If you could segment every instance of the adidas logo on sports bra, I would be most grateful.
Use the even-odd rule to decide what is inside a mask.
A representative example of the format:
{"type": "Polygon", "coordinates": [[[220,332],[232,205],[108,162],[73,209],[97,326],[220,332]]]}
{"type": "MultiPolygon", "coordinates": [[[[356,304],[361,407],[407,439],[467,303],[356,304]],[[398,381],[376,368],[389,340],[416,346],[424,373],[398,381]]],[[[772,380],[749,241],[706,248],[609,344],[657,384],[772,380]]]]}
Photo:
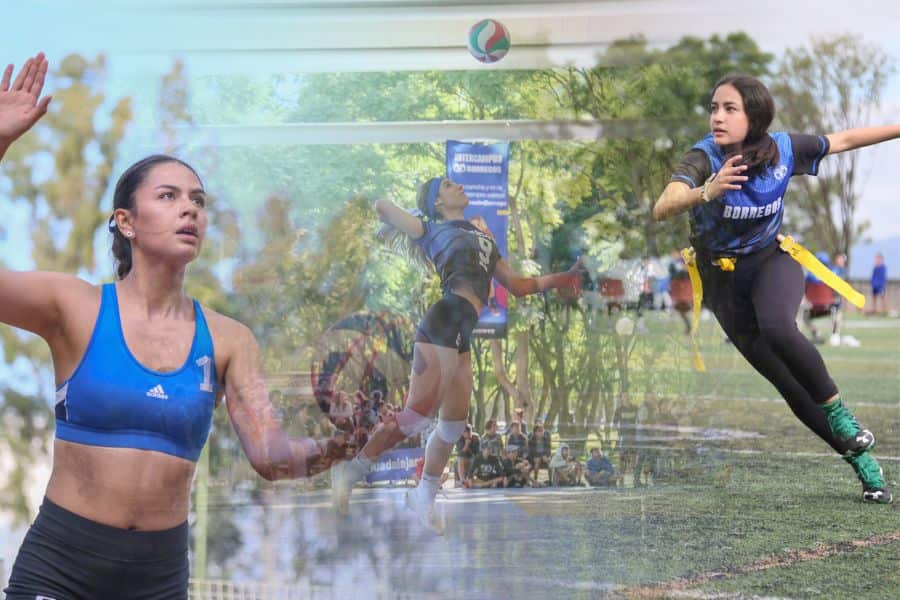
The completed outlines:
{"type": "Polygon", "coordinates": [[[162,386],[159,384],[147,391],[146,396],[160,399],[167,400],[168,396],[165,392],[162,386]]]}

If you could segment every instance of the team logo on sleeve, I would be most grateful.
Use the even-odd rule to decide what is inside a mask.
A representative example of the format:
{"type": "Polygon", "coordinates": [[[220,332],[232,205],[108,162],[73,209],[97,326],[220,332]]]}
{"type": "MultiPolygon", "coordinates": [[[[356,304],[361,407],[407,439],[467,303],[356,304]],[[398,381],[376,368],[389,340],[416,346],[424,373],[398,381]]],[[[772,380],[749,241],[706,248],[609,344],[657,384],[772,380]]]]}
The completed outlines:
{"type": "Polygon", "coordinates": [[[773,172],[775,179],[780,181],[784,179],[787,174],[787,166],[782,164],[775,168],[773,172]]]}

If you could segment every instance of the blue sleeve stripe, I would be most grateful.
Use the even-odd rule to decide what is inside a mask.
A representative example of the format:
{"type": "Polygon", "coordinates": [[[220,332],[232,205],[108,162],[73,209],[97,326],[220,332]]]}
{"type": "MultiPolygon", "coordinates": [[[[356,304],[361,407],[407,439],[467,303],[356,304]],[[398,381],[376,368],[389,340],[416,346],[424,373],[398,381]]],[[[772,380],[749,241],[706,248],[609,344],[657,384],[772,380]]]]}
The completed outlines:
{"type": "Polygon", "coordinates": [[[828,152],[830,148],[830,144],[827,138],[823,136],[818,136],[820,141],[822,145],[822,149],[819,155],[815,159],[812,164],[811,175],[817,175],[818,171],[819,163],[821,160],[828,152]]]}
{"type": "Polygon", "coordinates": [[[689,176],[680,174],[674,174],[671,179],[673,181],[680,181],[689,184],[692,188],[699,187],[695,183],[689,176]]]}

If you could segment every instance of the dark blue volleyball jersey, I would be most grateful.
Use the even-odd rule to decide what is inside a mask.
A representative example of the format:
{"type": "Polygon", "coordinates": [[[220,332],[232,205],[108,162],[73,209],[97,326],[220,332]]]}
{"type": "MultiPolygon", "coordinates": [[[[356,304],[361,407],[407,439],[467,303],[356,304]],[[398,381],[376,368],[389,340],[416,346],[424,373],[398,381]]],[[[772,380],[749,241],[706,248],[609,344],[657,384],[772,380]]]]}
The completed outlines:
{"type": "MultiPolygon", "coordinates": [[[[829,141],[823,136],[816,136],[777,132],[769,134],[778,146],[779,156],[777,164],[767,167],[762,174],[754,176],[742,184],[742,190],[728,190],[718,199],[692,207],[691,212],[692,239],[696,245],[711,252],[729,255],[742,255],[758,251],[774,241],[783,220],[783,199],[791,176],[803,174],[817,175],[819,162],[829,151],[829,141]]],[[[684,182],[692,188],[700,187],[711,174],[719,171],[727,157],[709,134],[699,142],[684,156],[672,175],[672,180],[684,182]]]]}
{"type": "Polygon", "coordinates": [[[480,231],[476,226],[465,220],[432,222],[423,221],[424,235],[415,241],[424,251],[440,276],[442,292],[446,293],[460,284],[471,289],[484,304],[488,302],[491,281],[499,256],[498,248],[492,237],[480,231]]]}
{"type": "Polygon", "coordinates": [[[115,284],[105,284],[102,289],[101,305],[92,336],[84,355],[71,377],[56,389],[56,438],[63,440],[93,446],[136,448],[161,452],[196,462],[210,430],[216,394],[216,373],[212,340],[200,305],[194,300],[195,332],[190,353],[180,369],[170,372],[159,372],[149,369],[138,362],[127,347],[121,327],[115,284]]]}

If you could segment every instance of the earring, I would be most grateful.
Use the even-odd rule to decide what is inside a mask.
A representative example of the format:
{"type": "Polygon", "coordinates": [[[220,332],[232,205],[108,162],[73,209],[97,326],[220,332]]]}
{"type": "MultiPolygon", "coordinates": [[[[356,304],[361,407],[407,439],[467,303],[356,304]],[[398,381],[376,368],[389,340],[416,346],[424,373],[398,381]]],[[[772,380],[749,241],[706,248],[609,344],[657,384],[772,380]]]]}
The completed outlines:
{"type": "Polygon", "coordinates": [[[125,234],[126,237],[130,238],[133,236],[133,232],[131,231],[126,231],[125,234]]]}

